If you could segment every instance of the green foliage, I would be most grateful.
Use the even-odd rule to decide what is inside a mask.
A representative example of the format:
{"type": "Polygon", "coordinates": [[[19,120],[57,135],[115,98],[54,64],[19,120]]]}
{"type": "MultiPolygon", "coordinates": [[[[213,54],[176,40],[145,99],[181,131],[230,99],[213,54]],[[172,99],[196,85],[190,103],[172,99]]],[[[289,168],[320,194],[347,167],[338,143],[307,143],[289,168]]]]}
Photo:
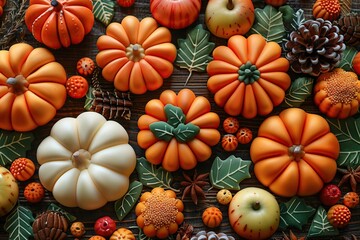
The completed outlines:
{"type": "Polygon", "coordinates": [[[330,223],[327,217],[327,211],[321,206],[319,206],[315,215],[312,221],[310,228],[308,232],[307,237],[311,238],[313,237],[332,236],[338,235],[339,233],[338,229],[334,228],[330,223]]]}
{"type": "Polygon", "coordinates": [[[185,123],[185,115],[182,111],[182,109],[171,104],[167,104],[164,108],[165,114],[167,118],[167,123],[176,128],[179,124],[184,123],[185,123]]]}
{"type": "Polygon", "coordinates": [[[293,81],[290,87],[285,96],[284,102],[283,106],[284,105],[288,107],[300,107],[305,101],[312,93],[314,79],[313,79],[309,77],[300,77],[293,81]]]}
{"type": "Polygon", "coordinates": [[[68,220],[70,222],[74,222],[77,218],[73,215],[66,211],[60,207],[53,203],[52,203],[48,206],[47,210],[59,212],[63,214],[68,220]]]}
{"type": "Polygon", "coordinates": [[[199,127],[195,125],[190,123],[186,124],[182,124],[182,123],[178,125],[174,131],[175,138],[176,138],[178,142],[180,142],[184,143],[189,141],[196,137],[197,134],[199,133],[200,129],[199,127]]]}
{"type": "Polygon", "coordinates": [[[343,53],[343,54],[342,58],[338,67],[342,68],[347,71],[354,71],[352,65],[353,60],[358,52],[356,48],[349,46],[347,46],[343,53]]]}
{"type": "Polygon", "coordinates": [[[22,132],[10,131],[0,130],[0,165],[5,166],[8,164],[10,164],[17,158],[26,156],[26,151],[30,149],[31,148],[31,144],[34,139],[34,135],[30,132],[22,132]]]}
{"type": "Polygon", "coordinates": [[[115,202],[115,212],[119,221],[122,221],[124,217],[128,214],[137,202],[141,194],[142,188],[143,190],[143,184],[138,181],[134,181],[130,183],[128,191],[123,197],[115,202]]]}
{"type": "Polygon", "coordinates": [[[107,0],[93,0],[93,11],[94,17],[105,25],[109,25],[114,16],[115,1],[107,0]]]}
{"type": "Polygon", "coordinates": [[[22,206],[17,206],[7,217],[4,226],[5,231],[9,233],[9,240],[28,240],[32,235],[33,237],[32,224],[35,220],[34,218],[31,211],[27,208],[22,206]]]}
{"type": "Polygon", "coordinates": [[[150,124],[149,127],[151,131],[156,137],[157,139],[162,140],[168,142],[173,138],[174,134],[173,135],[174,128],[169,124],[165,122],[161,121],[157,122],[155,122],[150,124]]]}

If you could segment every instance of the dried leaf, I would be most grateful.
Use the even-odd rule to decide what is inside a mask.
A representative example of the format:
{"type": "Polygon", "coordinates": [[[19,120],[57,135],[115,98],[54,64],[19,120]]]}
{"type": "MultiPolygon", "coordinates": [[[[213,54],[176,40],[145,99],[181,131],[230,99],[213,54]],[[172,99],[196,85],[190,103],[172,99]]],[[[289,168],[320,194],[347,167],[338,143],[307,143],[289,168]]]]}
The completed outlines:
{"type": "Polygon", "coordinates": [[[32,213],[29,209],[22,206],[19,206],[13,210],[7,217],[4,226],[5,231],[9,233],[9,240],[28,240],[32,235],[33,237],[32,224],[34,220],[35,220],[32,213]]]}
{"type": "Polygon", "coordinates": [[[352,0],[339,0],[341,8],[340,7],[341,13],[341,15],[344,16],[352,12],[351,9],[352,4],[352,0]]]}
{"type": "Polygon", "coordinates": [[[189,141],[196,137],[197,134],[199,133],[200,129],[199,127],[195,125],[190,123],[186,124],[186,125],[181,123],[175,128],[173,133],[178,142],[180,142],[184,143],[189,141]]]}
{"type": "Polygon", "coordinates": [[[53,203],[52,203],[48,206],[47,210],[52,211],[60,212],[62,214],[66,217],[69,222],[74,222],[77,218],[73,215],[66,211],[60,207],[53,203]]]}
{"type": "Polygon", "coordinates": [[[300,77],[293,81],[290,87],[285,96],[284,102],[283,106],[284,105],[288,107],[300,107],[311,94],[312,92],[313,85],[314,79],[313,79],[309,77],[300,77]]]}
{"type": "Polygon", "coordinates": [[[313,219],[307,235],[310,238],[315,237],[334,236],[339,234],[339,231],[331,225],[327,217],[327,211],[321,206],[319,206],[315,215],[313,219]]]}
{"type": "Polygon", "coordinates": [[[151,131],[156,137],[157,139],[162,140],[168,142],[174,137],[174,127],[167,123],[162,121],[158,121],[160,122],[155,122],[150,124],[149,127],[151,131]]]}
{"type": "Polygon", "coordinates": [[[114,16],[114,13],[115,1],[107,0],[93,0],[93,9],[94,17],[105,25],[109,25],[114,16]]]}
{"type": "Polygon", "coordinates": [[[343,55],[340,62],[339,67],[342,68],[347,71],[354,71],[352,65],[353,60],[358,52],[356,48],[350,46],[346,46],[346,48],[343,53],[343,55]]]}
{"type": "Polygon", "coordinates": [[[136,203],[139,198],[140,197],[143,186],[144,185],[140,182],[138,181],[134,181],[130,183],[128,191],[123,197],[115,202],[115,212],[119,221],[122,221],[125,216],[129,213],[136,203]]]}

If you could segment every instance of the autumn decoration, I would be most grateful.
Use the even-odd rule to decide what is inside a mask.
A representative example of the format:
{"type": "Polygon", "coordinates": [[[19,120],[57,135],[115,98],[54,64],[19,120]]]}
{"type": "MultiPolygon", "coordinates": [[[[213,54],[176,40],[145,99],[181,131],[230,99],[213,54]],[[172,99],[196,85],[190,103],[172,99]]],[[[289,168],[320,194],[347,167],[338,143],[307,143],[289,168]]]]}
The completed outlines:
{"type": "Polygon", "coordinates": [[[94,230],[96,234],[105,237],[110,237],[116,230],[116,222],[112,218],[108,216],[103,216],[105,217],[101,217],[96,220],[94,226],[94,230]]]}
{"type": "Polygon", "coordinates": [[[134,240],[136,239],[134,235],[131,230],[130,230],[126,228],[122,227],[113,232],[114,233],[110,236],[109,240],[134,240]]]}
{"type": "Polygon", "coordinates": [[[275,7],[278,7],[283,5],[288,1],[286,0],[265,0],[265,3],[275,7]]]}
{"type": "Polygon", "coordinates": [[[349,208],[351,209],[354,208],[358,205],[359,205],[359,195],[355,192],[348,192],[344,195],[343,200],[343,204],[349,208]]]}
{"type": "Polygon", "coordinates": [[[0,0],[0,17],[3,15],[4,9],[6,2],[6,0],[0,0]]]}
{"type": "Polygon", "coordinates": [[[341,13],[341,8],[339,0],[318,0],[314,3],[313,8],[313,12],[312,12],[315,19],[320,18],[331,21],[338,19],[341,13]]]}
{"type": "Polygon", "coordinates": [[[233,116],[241,115],[246,118],[253,118],[258,115],[264,116],[270,113],[274,107],[279,105],[283,100],[285,96],[285,92],[290,85],[291,80],[288,74],[286,73],[289,68],[289,63],[286,59],[281,57],[281,48],[276,42],[267,42],[260,34],[253,34],[247,38],[237,35],[230,38],[227,46],[219,46],[213,50],[213,60],[207,65],[207,71],[210,77],[207,83],[208,89],[215,94],[214,99],[217,105],[224,108],[226,113],[233,116]]]}
{"type": "Polygon", "coordinates": [[[32,182],[28,184],[27,184],[24,190],[24,196],[27,201],[31,203],[35,203],[39,202],[43,199],[45,195],[45,191],[42,185],[38,182],[32,182]]]}
{"type": "Polygon", "coordinates": [[[235,135],[231,134],[226,134],[222,137],[221,141],[221,145],[224,150],[228,152],[231,152],[236,150],[238,146],[238,140],[235,135]]]}
{"type": "Polygon", "coordinates": [[[202,220],[206,227],[213,228],[220,226],[221,223],[223,219],[222,213],[220,209],[216,207],[212,206],[205,209],[202,215],[202,220]]]}
{"type": "Polygon", "coordinates": [[[76,69],[78,73],[79,74],[84,77],[90,76],[94,71],[96,66],[95,67],[95,63],[91,58],[87,57],[83,57],[79,59],[76,65],[76,69]]]}
{"type": "Polygon", "coordinates": [[[4,167],[0,166],[0,190],[1,194],[0,203],[0,217],[4,216],[5,215],[11,211],[15,206],[18,200],[19,192],[19,188],[15,178],[13,176],[9,170],[4,167]]]}
{"type": "Polygon", "coordinates": [[[220,134],[217,129],[220,123],[220,119],[218,115],[211,111],[211,106],[209,100],[202,96],[196,96],[193,91],[187,89],[183,89],[177,94],[171,90],[167,90],[163,91],[158,99],[153,99],[148,102],[145,107],[145,114],[138,119],[138,127],[140,130],[137,136],[137,142],[139,146],[145,150],[145,156],[148,161],[156,165],[161,164],[164,169],[168,171],[175,171],[179,169],[189,170],[194,168],[198,162],[206,161],[212,154],[211,146],[216,145],[220,139],[220,134]]]}
{"type": "Polygon", "coordinates": [[[348,46],[353,46],[355,47],[360,46],[360,14],[358,13],[353,13],[352,11],[352,13],[342,16],[336,21],[333,23],[339,28],[340,32],[339,32],[344,38],[344,43],[348,46]]]}
{"type": "Polygon", "coordinates": [[[351,167],[346,168],[348,169],[338,168],[337,167],[337,171],[343,175],[341,179],[338,184],[339,187],[343,186],[343,184],[348,183],[346,182],[350,183],[351,190],[354,192],[358,191],[357,190],[357,184],[359,183],[360,179],[360,166],[359,166],[355,168],[351,167]]]}
{"type": "Polygon", "coordinates": [[[0,129],[20,131],[30,131],[40,126],[47,124],[56,114],[57,110],[61,108],[65,103],[66,97],[65,83],[67,78],[65,70],[61,64],[55,61],[53,54],[45,48],[34,48],[30,45],[25,43],[19,43],[11,46],[9,50],[0,50],[0,57],[0,129]]]}
{"type": "Polygon", "coordinates": [[[30,0],[28,9],[26,10],[25,17],[25,22],[28,29],[32,34],[36,40],[51,48],[56,49],[63,47],[68,47],[73,44],[78,44],[82,42],[85,36],[91,31],[94,24],[94,16],[92,12],[93,6],[91,0],[85,0],[81,1],[77,0],[30,0]]]}
{"type": "Polygon", "coordinates": [[[135,94],[142,94],[149,90],[155,90],[161,87],[163,83],[163,79],[170,77],[173,71],[173,63],[176,57],[176,48],[171,42],[171,33],[166,27],[158,27],[156,20],[150,17],[146,17],[140,21],[134,16],[128,15],[119,23],[115,22],[108,25],[106,29],[106,34],[99,37],[97,41],[97,46],[99,51],[96,57],[96,62],[102,70],[102,75],[106,81],[114,82],[115,89],[126,92],[129,91],[135,94]]]}
{"type": "Polygon", "coordinates": [[[360,75],[360,52],[358,52],[355,56],[352,62],[352,67],[356,74],[360,75]]]}
{"type": "Polygon", "coordinates": [[[351,213],[349,209],[349,208],[344,205],[340,204],[338,204],[333,206],[328,210],[327,217],[331,225],[335,227],[336,228],[343,228],[349,224],[351,217],[351,213]]]}
{"type": "Polygon", "coordinates": [[[35,240],[50,239],[62,240],[67,238],[67,234],[66,233],[68,229],[69,225],[69,224],[65,216],[59,212],[55,211],[47,211],[38,215],[32,225],[32,228],[35,240]]]}
{"type": "Polygon", "coordinates": [[[236,132],[236,137],[239,143],[242,144],[246,144],[250,143],[253,137],[253,133],[252,132],[249,128],[243,127],[242,128],[241,127],[237,133],[236,132]]]}
{"type": "Polygon", "coordinates": [[[31,160],[28,158],[17,158],[12,162],[10,167],[10,171],[16,180],[20,181],[24,181],[28,180],[34,175],[35,171],[35,165],[32,160],[31,160]]]}
{"type": "Polygon", "coordinates": [[[200,198],[201,199],[205,199],[205,193],[203,187],[209,183],[207,180],[209,173],[200,174],[199,175],[195,169],[193,176],[192,177],[187,174],[188,173],[183,172],[183,174],[184,180],[180,182],[180,185],[184,187],[182,197],[182,201],[184,201],[185,197],[189,195],[191,196],[191,198],[195,205],[197,205],[200,198]]]}
{"type": "Polygon", "coordinates": [[[73,236],[77,238],[80,238],[84,235],[86,231],[85,232],[85,227],[83,222],[73,222],[70,227],[70,231],[73,236]]]}
{"type": "Polygon", "coordinates": [[[254,164],[254,171],[257,178],[262,184],[270,188],[272,192],[280,196],[289,197],[296,195],[303,196],[307,196],[315,194],[321,190],[324,184],[330,182],[335,176],[337,167],[336,160],[339,154],[339,143],[335,135],[331,133],[329,125],[325,119],[318,115],[308,113],[301,109],[297,108],[290,108],[282,111],[278,116],[272,116],[266,119],[260,126],[258,131],[258,135],[253,141],[250,148],[250,152],[251,158],[254,164]]]}
{"type": "Polygon", "coordinates": [[[239,120],[238,122],[237,118],[231,117],[227,117],[223,122],[223,128],[226,133],[228,133],[232,134],[237,132],[239,128],[239,120]]]}

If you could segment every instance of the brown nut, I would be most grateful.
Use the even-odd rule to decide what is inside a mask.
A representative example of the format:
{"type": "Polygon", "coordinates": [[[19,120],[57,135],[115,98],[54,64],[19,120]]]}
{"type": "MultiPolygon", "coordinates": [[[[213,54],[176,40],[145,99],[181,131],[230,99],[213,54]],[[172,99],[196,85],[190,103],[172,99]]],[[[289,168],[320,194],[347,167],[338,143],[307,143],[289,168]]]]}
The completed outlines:
{"type": "Polygon", "coordinates": [[[85,228],[83,223],[81,222],[76,222],[72,223],[72,224],[70,228],[71,234],[75,237],[79,237],[83,236],[85,232],[85,228]]]}

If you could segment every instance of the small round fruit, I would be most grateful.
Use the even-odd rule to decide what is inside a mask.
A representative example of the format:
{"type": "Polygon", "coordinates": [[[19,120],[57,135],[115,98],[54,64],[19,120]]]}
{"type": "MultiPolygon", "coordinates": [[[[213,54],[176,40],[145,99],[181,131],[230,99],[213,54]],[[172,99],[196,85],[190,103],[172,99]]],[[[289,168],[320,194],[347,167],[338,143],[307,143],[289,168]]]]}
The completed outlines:
{"type": "Polygon", "coordinates": [[[89,240],[106,240],[104,237],[97,235],[90,237],[89,240]]]}
{"type": "Polygon", "coordinates": [[[43,199],[45,195],[45,191],[43,186],[38,182],[31,182],[25,187],[24,192],[24,196],[28,202],[35,203],[39,202],[43,199]]]}
{"type": "Polygon", "coordinates": [[[343,200],[343,204],[349,208],[353,208],[357,206],[359,203],[359,195],[355,192],[349,192],[345,194],[343,200]]]}
{"type": "Polygon", "coordinates": [[[9,170],[1,166],[0,167],[0,217],[1,217],[5,215],[11,211],[16,204],[18,199],[19,190],[18,185],[15,179],[9,170]]]}
{"type": "Polygon", "coordinates": [[[31,178],[34,174],[35,170],[35,166],[32,160],[31,160],[27,158],[16,158],[12,163],[10,167],[10,171],[16,180],[21,181],[25,181],[31,178]]]}
{"type": "Polygon", "coordinates": [[[284,5],[287,1],[288,0],[265,0],[265,3],[272,6],[277,7],[284,5]]]}
{"type": "Polygon", "coordinates": [[[338,204],[333,206],[328,210],[327,217],[331,225],[335,227],[336,228],[342,228],[346,226],[347,226],[350,221],[351,217],[351,213],[349,209],[349,208],[344,205],[340,204],[338,204]]]}
{"type": "Polygon", "coordinates": [[[227,135],[224,135],[221,142],[222,146],[223,149],[228,152],[235,151],[238,145],[238,141],[236,137],[234,135],[230,134],[225,134],[227,135]]]}
{"type": "Polygon", "coordinates": [[[72,224],[70,228],[71,234],[75,237],[79,238],[83,236],[85,232],[85,227],[83,223],[81,222],[76,222],[72,223],[72,224]]]}
{"type": "Polygon", "coordinates": [[[95,68],[95,64],[93,60],[91,58],[87,57],[84,57],[79,60],[78,59],[77,66],[77,72],[82,76],[88,76],[92,74],[95,68]]]}
{"type": "Polygon", "coordinates": [[[341,191],[337,185],[331,184],[327,184],[329,185],[324,186],[321,191],[320,194],[320,200],[323,205],[328,206],[332,206],[336,204],[340,199],[342,195],[341,192],[341,191]]]}
{"type": "Polygon", "coordinates": [[[96,220],[94,227],[95,233],[98,235],[105,237],[110,237],[116,229],[116,225],[115,221],[108,216],[106,216],[96,220]]]}
{"type": "Polygon", "coordinates": [[[203,212],[202,216],[202,220],[204,224],[208,227],[213,228],[220,226],[221,223],[223,218],[222,215],[222,213],[219,208],[215,207],[209,207],[203,212]]]}
{"type": "Polygon", "coordinates": [[[247,144],[248,143],[252,140],[253,136],[252,131],[248,128],[247,128],[243,127],[245,128],[240,128],[238,132],[236,133],[236,137],[239,143],[243,144],[247,144]]]}
{"type": "Polygon", "coordinates": [[[230,203],[232,199],[232,193],[230,191],[226,189],[223,189],[219,191],[218,192],[216,197],[218,202],[223,205],[226,205],[230,203]]]}
{"type": "Polygon", "coordinates": [[[357,75],[360,75],[360,52],[358,52],[355,56],[352,63],[352,66],[354,70],[357,75]]]}
{"type": "Polygon", "coordinates": [[[116,0],[119,6],[124,7],[131,7],[135,2],[135,0],[116,0]]]}
{"type": "Polygon", "coordinates": [[[233,133],[237,132],[237,131],[239,128],[239,122],[236,118],[232,117],[229,117],[225,119],[223,123],[223,127],[225,132],[228,133],[233,133]]]}
{"type": "Polygon", "coordinates": [[[87,81],[84,77],[76,75],[74,76],[72,76],[67,80],[66,85],[66,89],[67,93],[70,97],[78,99],[84,97],[86,94],[88,90],[89,86],[87,81]]]}

